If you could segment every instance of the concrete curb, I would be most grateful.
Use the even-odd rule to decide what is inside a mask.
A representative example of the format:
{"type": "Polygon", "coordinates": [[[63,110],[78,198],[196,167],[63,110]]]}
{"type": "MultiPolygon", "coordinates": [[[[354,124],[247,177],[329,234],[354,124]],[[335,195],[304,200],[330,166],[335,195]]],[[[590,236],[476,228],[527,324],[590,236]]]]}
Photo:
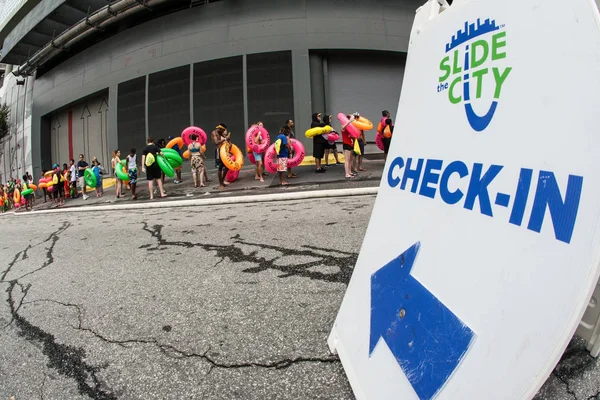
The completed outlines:
{"type": "Polygon", "coordinates": [[[365,188],[339,189],[303,192],[281,193],[218,198],[185,200],[166,201],[153,203],[138,203],[118,204],[99,206],[64,208],[26,212],[8,212],[0,215],[1,216],[13,215],[14,216],[34,216],[42,214],[106,211],[116,211],[146,209],[153,209],[182,207],[220,205],[254,203],[325,198],[342,197],[374,195],[378,193],[378,187],[369,187],[365,188]]]}

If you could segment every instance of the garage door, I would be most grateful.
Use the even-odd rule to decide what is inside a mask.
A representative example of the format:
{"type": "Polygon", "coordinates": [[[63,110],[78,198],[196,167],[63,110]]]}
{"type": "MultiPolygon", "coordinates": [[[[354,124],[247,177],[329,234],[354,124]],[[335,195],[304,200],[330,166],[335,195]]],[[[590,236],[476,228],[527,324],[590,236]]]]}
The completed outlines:
{"type": "Polygon", "coordinates": [[[329,112],[335,116],[338,112],[350,113],[357,111],[372,121],[375,126],[373,130],[365,133],[367,141],[374,141],[376,132],[375,128],[381,117],[381,111],[385,109],[389,110],[395,122],[404,71],[405,56],[401,54],[393,55],[366,55],[364,53],[327,56],[329,90],[328,103],[329,112]]]}

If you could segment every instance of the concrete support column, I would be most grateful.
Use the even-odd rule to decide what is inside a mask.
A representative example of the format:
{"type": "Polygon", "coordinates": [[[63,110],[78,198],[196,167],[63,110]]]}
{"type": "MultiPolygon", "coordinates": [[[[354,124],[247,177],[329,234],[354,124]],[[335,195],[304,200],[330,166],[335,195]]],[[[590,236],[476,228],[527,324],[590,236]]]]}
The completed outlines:
{"type": "Polygon", "coordinates": [[[301,49],[299,50],[292,50],[293,92],[294,90],[294,117],[296,138],[304,144],[307,154],[312,154],[312,140],[307,139],[303,133],[310,128],[311,118],[313,106],[311,95],[312,80],[308,49],[301,49]]]}
{"type": "Polygon", "coordinates": [[[317,112],[325,113],[325,85],[324,76],[323,57],[318,54],[310,54],[310,82],[312,106],[312,113],[317,112]]]}
{"type": "MultiPolygon", "coordinates": [[[[112,161],[112,151],[118,148],[118,130],[117,115],[118,83],[113,83],[109,88],[108,98],[107,121],[107,143],[110,159],[112,161]]],[[[122,157],[129,154],[129,149],[121,149],[122,157]]],[[[112,173],[111,163],[104,167],[107,168],[112,173]]]]}

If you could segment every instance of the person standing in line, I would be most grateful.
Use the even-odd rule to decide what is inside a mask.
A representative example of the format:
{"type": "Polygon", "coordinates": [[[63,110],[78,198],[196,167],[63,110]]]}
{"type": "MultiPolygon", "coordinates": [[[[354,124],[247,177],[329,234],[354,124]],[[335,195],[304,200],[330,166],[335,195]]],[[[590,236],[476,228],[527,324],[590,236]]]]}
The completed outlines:
{"type": "Polygon", "coordinates": [[[103,186],[102,184],[103,176],[105,173],[105,169],[97,158],[98,157],[93,157],[92,162],[92,168],[97,167],[98,174],[95,169],[94,172],[95,176],[96,174],[96,190],[97,192],[99,188],[100,193],[100,197],[102,197],[103,193],[103,186]],[[98,186],[98,183],[100,183],[100,186],[98,186]]]}
{"type": "MultiPolygon", "coordinates": [[[[166,147],[166,142],[164,138],[160,138],[156,143],[160,149],[162,149],[166,147]]],[[[165,180],[166,176],[162,170],[160,171],[161,175],[161,180],[164,188],[165,180]]]]}
{"type": "Polygon", "coordinates": [[[149,137],[147,141],[147,147],[143,150],[142,161],[142,171],[147,174],[148,186],[150,198],[152,200],[154,199],[153,186],[154,182],[156,182],[160,192],[160,197],[164,199],[168,195],[164,192],[161,175],[162,172],[155,158],[159,155],[164,156],[161,150],[154,142],[154,138],[149,137]]]}
{"type": "Polygon", "coordinates": [[[138,198],[136,192],[137,181],[138,177],[137,160],[136,149],[131,147],[130,152],[126,159],[129,180],[132,196],[132,200],[137,200],[138,198]]]}
{"type": "MultiPolygon", "coordinates": [[[[337,146],[335,142],[331,143],[330,144],[327,140],[327,144],[325,146],[325,150],[324,154],[325,160],[325,166],[328,167],[330,166],[329,162],[329,158],[330,152],[333,153],[336,164],[332,164],[334,165],[338,164],[342,164],[339,160],[338,152],[337,150],[337,146]]],[[[332,123],[333,123],[332,117],[331,115],[327,115],[322,119],[325,124],[333,127],[332,123]]]]}
{"type": "MultiPolygon", "coordinates": [[[[315,173],[325,173],[326,171],[321,164],[321,159],[324,157],[325,149],[328,143],[322,135],[318,135],[313,138],[313,156],[315,161],[316,167],[315,173]]],[[[311,128],[319,127],[323,127],[327,125],[321,121],[321,113],[314,113],[312,116],[311,128]]]]}
{"type": "Polygon", "coordinates": [[[77,198],[78,196],[76,184],[77,180],[77,171],[74,160],[72,158],[70,161],[69,174],[71,187],[70,189],[72,194],[71,197],[73,198],[77,198]]]}
{"type": "Polygon", "coordinates": [[[280,130],[280,133],[277,137],[275,141],[281,140],[279,153],[277,155],[277,170],[279,174],[280,184],[282,186],[286,186],[290,184],[284,179],[287,175],[287,165],[289,157],[291,150],[291,145],[289,139],[289,129],[287,126],[283,126],[280,130]]]}
{"type": "MultiPolygon", "coordinates": [[[[294,126],[294,122],[291,118],[286,121],[285,127],[286,125],[289,129],[289,136],[288,134],[289,139],[295,139],[295,134],[293,130],[294,126]]],[[[296,174],[292,172],[292,168],[288,167],[288,179],[297,178],[297,174],[296,174]]],[[[294,150],[292,147],[292,152],[290,156],[294,157],[294,150]]]]}
{"type": "Polygon", "coordinates": [[[86,195],[86,185],[84,177],[85,170],[88,168],[88,163],[85,161],[83,153],[79,155],[79,160],[77,164],[77,168],[78,174],[77,182],[80,189],[80,194],[82,194],[84,200],[86,200],[90,197],[86,195]]]}
{"type": "MultiPolygon", "coordinates": [[[[63,183],[64,189],[64,197],[65,199],[70,198],[70,192],[69,194],[70,188],[70,173],[68,165],[64,162],[62,169],[62,174],[64,181],[64,185],[63,183]]],[[[35,197],[34,200],[35,202],[35,197]]]]}
{"type": "Polygon", "coordinates": [[[124,183],[119,179],[116,173],[117,168],[121,168],[120,164],[121,160],[120,158],[121,154],[120,149],[113,150],[113,157],[111,161],[111,166],[113,170],[114,174],[116,191],[116,199],[126,197],[123,193],[123,187],[124,183]]]}
{"type": "Polygon", "coordinates": [[[387,110],[382,110],[382,118],[379,124],[377,130],[378,134],[382,135],[382,140],[384,148],[384,157],[386,160],[388,154],[391,142],[391,138],[393,133],[394,127],[392,121],[390,112],[387,110]],[[386,128],[387,129],[389,133],[386,132],[386,128]]]}
{"type": "Polygon", "coordinates": [[[194,188],[201,187],[205,187],[204,180],[204,166],[205,156],[202,151],[202,146],[198,140],[198,135],[192,134],[189,138],[193,141],[188,145],[188,149],[190,154],[190,165],[193,176],[194,184],[194,188]]]}
{"type": "Polygon", "coordinates": [[[354,149],[353,147],[354,143],[354,139],[350,137],[349,133],[346,129],[355,119],[354,115],[347,115],[348,122],[342,126],[342,137],[344,154],[345,158],[345,165],[344,163],[345,170],[345,175],[346,179],[356,178],[356,174],[352,173],[351,167],[352,169],[353,155],[354,149]]]}
{"type": "Polygon", "coordinates": [[[54,192],[53,194],[55,202],[55,207],[59,207],[64,205],[64,196],[65,198],[64,189],[64,184],[63,177],[60,171],[59,165],[54,163],[53,167],[53,171],[52,180],[54,188],[54,192]]]}
{"type": "MultiPolygon", "coordinates": [[[[174,179],[173,183],[175,184],[179,184],[183,182],[182,177],[182,168],[180,168],[175,170],[176,175],[176,179],[174,179]]],[[[182,157],[182,149],[179,148],[179,145],[175,144],[172,148],[174,150],[178,152],[181,157],[182,157]]],[[[169,136],[167,140],[168,141],[174,140],[174,136],[169,136]]]]}
{"type": "Polygon", "coordinates": [[[220,147],[226,143],[230,143],[230,135],[225,124],[221,123],[216,128],[211,134],[212,140],[216,147],[215,150],[215,163],[218,170],[218,174],[220,189],[223,189],[230,184],[226,181],[225,177],[228,171],[226,167],[220,157],[220,147]]]}
{"type": "MultiPolygon", "coordinates": [[[[260,182],[264,182],[263,173],[263,153],[253,152],[255,160],[255,180],[260,180],[260,182]]],[[[260,131],[257,130],[255,135],[253,139],[254,139],[255,143],[260,144],[263,142],[262,135],[261,137],[260,131]]],[[[256,125],[263,128],[263,124],[260,120],[256,125]]]]}
{"type": "Polygon", "coordinates": [[[354,153],[354,155],[353,172],[357,173],[361,171],[366,171],[362,167],[363,158],[366,140],[365,135],[363,130],[361,130],[360,135],[357,139],[360,151],[360,154],[354,153]]]}
{"type": "Polygon", "coordinates": [[[102,186],[102,180],[103,168],[100,163],[95,156],[92,161],[92,169],[96,179],[96,184],[95,188],[96,190],[96,196],[98,197],[102,197],[103,193],[102,186]]]}

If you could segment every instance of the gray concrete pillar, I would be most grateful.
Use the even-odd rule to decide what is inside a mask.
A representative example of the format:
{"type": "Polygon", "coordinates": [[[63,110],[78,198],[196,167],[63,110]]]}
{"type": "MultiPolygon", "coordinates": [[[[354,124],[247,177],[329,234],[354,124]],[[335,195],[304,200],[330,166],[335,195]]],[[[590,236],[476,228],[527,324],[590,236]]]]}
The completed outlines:
{"type": "Polygon", "coordinates": [[[292,50],[293,87],[294,95],[294,117],[296,138],[304,144],[307,154],[312,154],[312,140],[307,139],[303,133],[310,128],[312,109],[311,87],[312,83],[308,49],[292,50]]]}

